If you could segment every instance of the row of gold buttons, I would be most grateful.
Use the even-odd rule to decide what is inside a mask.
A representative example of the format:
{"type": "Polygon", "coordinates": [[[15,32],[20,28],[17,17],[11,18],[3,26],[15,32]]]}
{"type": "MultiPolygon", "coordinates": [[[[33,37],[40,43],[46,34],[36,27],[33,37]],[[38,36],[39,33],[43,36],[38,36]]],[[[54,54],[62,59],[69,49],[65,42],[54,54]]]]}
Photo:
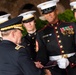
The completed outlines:
{"type": "MultiPolygon", "coordinates": [[[[58,40],[60,37],[58,34],[58,31],[56,26],[55,28],[58,40]]],[[[63,45],[60,45],[61,50],[63,47],[63,45]]],[[[58,44],[61,44],[61,40],[57,41],[60,43],[58,44]]],[[[64,51],[64,50],[61,51],[63,55],[64,51]]]]}

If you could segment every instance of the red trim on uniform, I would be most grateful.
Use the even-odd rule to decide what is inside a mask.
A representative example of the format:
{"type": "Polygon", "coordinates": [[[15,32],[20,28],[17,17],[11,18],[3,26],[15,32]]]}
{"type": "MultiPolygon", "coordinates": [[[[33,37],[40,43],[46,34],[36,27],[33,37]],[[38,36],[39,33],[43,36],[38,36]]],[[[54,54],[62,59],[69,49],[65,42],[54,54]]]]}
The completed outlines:
{"type": "Polygon", "coordinates": [[[69,75],[68,72],[67,68],[66,71],[67,75],[69,75]]]}
{"type": "MultiPolygon", "coordinates": [[[[56,37],[58,44],[58,45],[60,49],[61,52],[62,50],[62,48],[61,50],[60,45],[58,41],[57,35],[54,27],[54,30],[56,37]]],[[[61,53],[62,55],[62,52],[61,53]]]]}
{"type": "Polygon", "coordinates": [[[45,25],[43,28],[42,28],[39,30],[37,31],[39,32],[43,30],[49,26],[50,27],[51,27],[50,24],[45,25]]]}

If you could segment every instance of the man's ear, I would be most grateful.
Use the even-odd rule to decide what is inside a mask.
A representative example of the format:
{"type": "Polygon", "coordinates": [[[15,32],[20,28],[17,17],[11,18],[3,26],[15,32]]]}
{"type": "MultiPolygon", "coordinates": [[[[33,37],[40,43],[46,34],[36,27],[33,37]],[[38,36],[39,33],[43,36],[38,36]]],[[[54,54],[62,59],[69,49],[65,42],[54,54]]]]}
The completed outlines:
{"type": "Polygon", "coordinates": [[[57,16],[59,13],[59,11],[56,7],[56,11],[55,9],[57,16]]]}
{"type": "Polygon", "coordinates": [[[16,31],[14,30],[11,31],[12,37],[16,37],[15,36],[16,31]]]}

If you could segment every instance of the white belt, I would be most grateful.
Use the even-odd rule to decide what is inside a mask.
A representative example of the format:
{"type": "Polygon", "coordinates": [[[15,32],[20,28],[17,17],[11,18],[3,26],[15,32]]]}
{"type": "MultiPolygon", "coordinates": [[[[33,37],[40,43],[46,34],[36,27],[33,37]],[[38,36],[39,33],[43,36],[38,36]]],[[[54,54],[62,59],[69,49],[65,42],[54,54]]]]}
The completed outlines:
{"type": "Polygon", "coordinates": [[[54,61],[54,60],[58,60],[62,58],[68,58],[76,54],[74,53],[68,53],[70,54],[66,54],[54,56],[49,56],[49,60],[54,61]]]}

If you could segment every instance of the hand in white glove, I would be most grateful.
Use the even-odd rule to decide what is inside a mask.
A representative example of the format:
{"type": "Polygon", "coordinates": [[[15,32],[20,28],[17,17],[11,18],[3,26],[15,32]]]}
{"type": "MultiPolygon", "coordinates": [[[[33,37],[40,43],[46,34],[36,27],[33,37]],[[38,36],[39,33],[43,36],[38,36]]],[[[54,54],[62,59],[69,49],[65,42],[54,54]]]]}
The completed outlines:
{"type": "Polygon", "coordinates": [[[57,65],[58,63],[59,68],[63,69],[67,69],[66,68],[69,64],[69,60],[66,58],[60,58],[62,59],[57,60],[57,65]]]}

